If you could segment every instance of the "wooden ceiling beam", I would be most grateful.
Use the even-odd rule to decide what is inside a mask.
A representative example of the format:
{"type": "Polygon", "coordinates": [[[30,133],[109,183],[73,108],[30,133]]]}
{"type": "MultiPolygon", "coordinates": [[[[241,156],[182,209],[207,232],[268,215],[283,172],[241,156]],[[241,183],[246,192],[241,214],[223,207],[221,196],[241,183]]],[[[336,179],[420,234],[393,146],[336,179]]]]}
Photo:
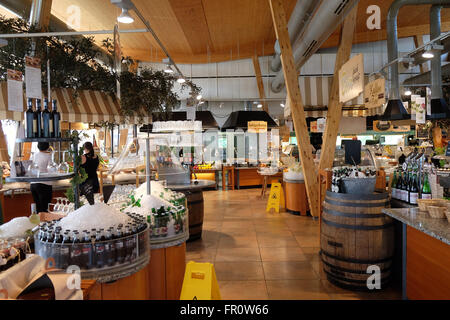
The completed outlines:
{"type": "Polygon", "coordinates": [[[258,56],[254,55],[255,56],[252,56],[253,63],[256,79],[257,84],[260,98],[263,105],[263,110],[267,112],[269,112],[268,108],[268,104],[265,100],[266,98],[264,86],[261,71],[260,65],[259,61],[258,56]]]}
{"type": "Polygon", "coordinates": [[[287,19],[282,0],[268,0],[269,2],[276,36],[280,45],[281,53],[281,59],[288,96],[290,100],[290,104],[300,157],[302,165],[311,214],[314,218],[319,216],[318,199],[317,187],[318,183],[318,171],[314,163],[310,141],[301,94],[299,87],[298,76],[294,60],[291,44],[287,27],[287,19]]]}
{"type": "MultiPolygon", "coordinates": [[[[424,45],[423,36],[424,35],[416,35],[412,38],[414,38],[414,43],[416,48],[422,47],[424,45]]],[[[419,65],[420,71],[420,73],[424,73],[429,71],[428,66],[428,65],[425,61],[424,63],[419,65]]]]}

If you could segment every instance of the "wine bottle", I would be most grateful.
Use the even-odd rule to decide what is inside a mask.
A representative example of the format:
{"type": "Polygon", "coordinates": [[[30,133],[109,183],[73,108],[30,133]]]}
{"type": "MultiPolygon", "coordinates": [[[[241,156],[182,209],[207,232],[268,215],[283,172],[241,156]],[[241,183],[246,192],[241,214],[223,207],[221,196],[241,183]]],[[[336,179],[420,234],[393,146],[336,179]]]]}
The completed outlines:
{"type": "Polygon", "coordinates": [[[36,112],[35,110],[37,125],[37,132],[36,137],[42,137],[42,122],[41,105],[41,99],[36,99],[36,112]]]}
{"type": "Polygon", "coordinates": [[[32,102],[32,98],[28,98],[27,103],[27,109],[25,113],[26,133],[26,138],[33,138],[34,136],[34,126],[33,128],[34,120],[34,113],[32,109],[33,104],[32,102]]]}
{"type": "Polygon", "coordinates": [[[428,179],[428,174],[424,173],[424,181],[422,189],[422,199],[431,199],[432,197],[430,185],[428,179]]]}
{"type": "Polygon", "coordinates": [[[397,178],[396,171],[394,171],[393,180],[392,179],[391,190],[391,195],[392,199],[397,199],[397,194],[396,196],[397,188],[397,178]]]}
{"type": "Polygon", "coordinates": [[[401,195],[400,200],[403,201],[407,201],[407,197],[406,182],[406,177],[403,171],[402,173],[402,178],[401,191],[401,195]]]}
{"type": "Polygon", "coordinates": [[[414,173],[411,180],[410,186],[410,190],[409,203],[415,205],[417,204],[418,194],[419,189],[418,191],[417,177],[416,173],[414,173]]]}
{"type": "Polygon", "coordinates": [[[54,116],[53,112],[49,112],[49,126],[50,136],[51,138],[55,138],[56,137],[55,133],[54,120],[54,116]]]}
{"type": "Polygon", "coordinates": [[[48,109],[48,99],[44,99],[44,109],[42,112],[43,136],[43,137],[47,138],[51,137],[50,130],[50,113],[48,109]]]}
{"type": "Polygon", "coordinates": [[[53,104],[53,108],[52,112],[53,116],[53,121],[55,137],[61,137],[60,126],[60,114],[57,110],[57,100],[53,100],[52,102],[53,104]]]}

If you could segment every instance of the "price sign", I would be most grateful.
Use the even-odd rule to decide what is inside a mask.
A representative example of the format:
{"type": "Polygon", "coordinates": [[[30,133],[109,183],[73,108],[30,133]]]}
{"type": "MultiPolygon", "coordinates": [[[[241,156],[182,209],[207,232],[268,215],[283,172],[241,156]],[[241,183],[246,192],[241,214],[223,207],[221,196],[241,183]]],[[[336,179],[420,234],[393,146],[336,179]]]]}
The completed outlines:
{"type": "Polygon", "coordinates": [[[265,121],[249,121],[248,124],[248,132],[258,133],[267,132],[267,122],[265,121]]]}

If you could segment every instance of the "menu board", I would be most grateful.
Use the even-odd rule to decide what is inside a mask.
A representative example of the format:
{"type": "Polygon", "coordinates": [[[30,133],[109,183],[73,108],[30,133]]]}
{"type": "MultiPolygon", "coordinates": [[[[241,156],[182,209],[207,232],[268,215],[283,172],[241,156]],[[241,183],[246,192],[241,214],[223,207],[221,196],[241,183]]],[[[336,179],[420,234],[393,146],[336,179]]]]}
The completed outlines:
{"type": "Polygon", "coordinates": [[[339,71],[339,101],[344,103],[355,98],[357,98],[364,89],[364,67],[363,54],[358,54],[345,63],[339,71]]]}
{"type": "Polygon", "coordinates": [[[376,108],[384,104],[385,102],[385,78],[381,78],[374,81],[369,82],[365,87],[364,90],[364,100],[366,108],[376,108]]]}
{"type": "Polygon", "coordinates": [[[267,122],[265,121],[249,121],[248,124],[248,132],[259,133],[266,132],[267,130],[267,122]]]}
{"type": "Polygon", "coordinates": [[[26,93],[26,97],[31,98],[42,99],[41,73],[41,62],[39,58],[27,56],[25,58],[25,71],[26,93]]]}
{"type": "Polygon", "coordinates": [[[14,70],[8,69],[7,72],[7,83],[8,105],[8,111],[18,111],[23,112],[23,89],[22,72],[14,70]]]}

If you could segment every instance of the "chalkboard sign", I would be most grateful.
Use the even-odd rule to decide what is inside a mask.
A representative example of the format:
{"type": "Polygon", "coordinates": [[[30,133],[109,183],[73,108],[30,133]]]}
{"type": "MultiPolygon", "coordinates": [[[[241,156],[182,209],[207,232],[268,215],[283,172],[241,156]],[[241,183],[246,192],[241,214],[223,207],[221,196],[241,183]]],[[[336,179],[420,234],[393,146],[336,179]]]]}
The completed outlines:
{"type": "Polygon", "coordinates": [[[361,162],[361,141],[359,140],[344,140],[343,139],[342,144],[344,146],[345,152],[345,163],[351,165],[359,165],[361,162]]]}
{"type": "Polygon", "coordinates": [[[450,158],[450,142],[449,140],[446,151],[446,156],[449,156],[450,158]]]}

